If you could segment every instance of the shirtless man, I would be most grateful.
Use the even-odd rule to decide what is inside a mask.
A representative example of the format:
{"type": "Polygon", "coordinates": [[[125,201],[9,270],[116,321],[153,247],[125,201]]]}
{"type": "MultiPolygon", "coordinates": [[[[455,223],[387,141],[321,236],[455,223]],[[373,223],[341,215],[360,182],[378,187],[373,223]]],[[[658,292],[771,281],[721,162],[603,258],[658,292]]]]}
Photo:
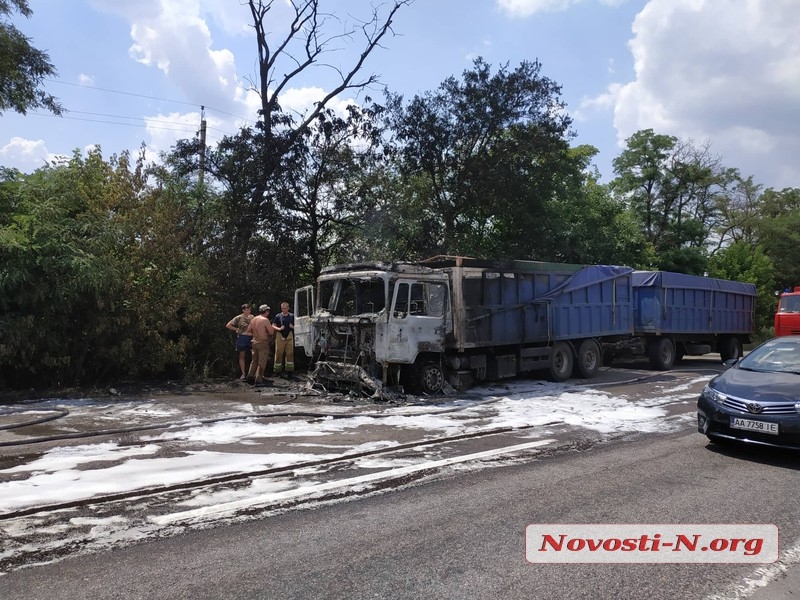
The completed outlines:
{"type": "Polygon", "coordinates": [[[264,375],[271,357],[272,341],[276,331],[270,321],[269,316],[270,307],[262,304],[259,308],[259,315],[255,316],[250,323],[245,333],[252,334],[252,358],[248,375],[248,380],[254,380],[255,386],[264,383],[264,375]]]}

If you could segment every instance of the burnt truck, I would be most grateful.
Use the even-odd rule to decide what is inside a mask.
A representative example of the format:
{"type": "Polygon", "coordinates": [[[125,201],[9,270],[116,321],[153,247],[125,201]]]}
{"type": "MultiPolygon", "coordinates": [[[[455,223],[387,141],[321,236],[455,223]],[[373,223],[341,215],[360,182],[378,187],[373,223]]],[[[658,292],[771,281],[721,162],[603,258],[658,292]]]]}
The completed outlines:
{"type": "Polygon", "coordinates": [[[625,266],[564,264],[533,261],[491,261],[462,257],[435,257],[425,261],[336,265],[323,269],[315,285],[302,288],[295,292],[295,343],[313,363],[312,377],[326,387],[358,388],[369,395],[380,395],[386,388],[433,394],[449,387],[462,391],[477,383],[513,377],[522,373],[541,371],[555,381],[593,377],[605,361],[628,354],[646,354],[656,368],[667,369],[682,355],[717,351],[740,354],[752,331],[754,286],[733,282],[715,287],[720,280],[663,277],[663,272],[641,272],[625,266]],[[694,286],[696,293],[676,293],[666,285],[672,283],[694,286]]]}

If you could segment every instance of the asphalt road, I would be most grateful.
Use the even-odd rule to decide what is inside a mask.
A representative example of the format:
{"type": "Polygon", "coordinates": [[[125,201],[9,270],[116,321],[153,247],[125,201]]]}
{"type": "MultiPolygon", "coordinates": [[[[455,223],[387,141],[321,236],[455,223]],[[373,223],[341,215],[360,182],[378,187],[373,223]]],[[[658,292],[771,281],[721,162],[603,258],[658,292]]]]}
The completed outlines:
{"type": "Polygon", "coordinates": [[[525,561],[524,528],[531,523],[774,523],[779,527],[782,553],[797,547],[800,536],[797,456],[762,450],[723,450],[706,442],[687,422],[686,430],[666,435],[633,435],[586,449],[533,457],[512,465],[450,475],[388,493],[206,530],[13,572],[0,578],[0,599],[124,599],[387,598],[640,598],[665,599],[746,597],[776,573],[782,565],[701,564],[533,564],[525,561]]]}

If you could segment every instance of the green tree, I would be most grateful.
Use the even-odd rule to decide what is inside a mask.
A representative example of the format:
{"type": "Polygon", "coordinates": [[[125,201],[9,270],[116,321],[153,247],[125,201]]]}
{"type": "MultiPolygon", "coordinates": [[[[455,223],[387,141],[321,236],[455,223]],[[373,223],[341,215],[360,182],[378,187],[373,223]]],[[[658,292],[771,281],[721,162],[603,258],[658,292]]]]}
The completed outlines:
{"type": "Polygon", "coordinates": [[[554,257],[565,262],[587,264],[618,264],[644,267],[650,260],[651,247],[639,229],[635,215],[614,200],[607,185],[600,184],[598,171],[590,165],[598,150],[590,146],[580,146],[570,150],[570,155],[578,161],[582,167],[577,181],[571,182],[562,193],[556,195],[552,202],[555,215],[553,222],[560,242],[558,255],[554,257]]]}
{"type": "Polygon", "coordinates": [[[162,169],[148,169],[141,158],[133,168],[126,154],[105,161],[97,149],[84,158],[77,151],[72,158],[46,167],[20,178],[13,173],[0,183],[3,214],[0,218],[0,260],[4,266],[0,278],[0,383],[7,385],[74,385],[101,381],[113,377],[177,376],[215,366],[224,338],[212,280],[208,273],[206,247],[200,242],[210,229],[196,209],[198,201],[191,188],[162,169]]]}
{"type": "Polygon", "coordinates": [[[712,254],[717,250],[731,243],[740,241],[754,245],[759,242],[759,235],[758,226],[761,215],[763,186],[755,183],[752,177],[743,180],[737,173],[727,194],[727,201],[720,206],[721,219],[720,224],[716,232],[716,249],[712,250],[712,254]]]}
{"type": "Polygon", "coordinates": [[[18,195],[12,212],[3,229],[1,253],[5,267],[0,289],[2,344],[0,348],[0,363],[19,371],[16,376],[69,383],[79,383],[92,340],[103,333],[102,313],[110,306],[120,289],[122,280],[118,255],[113,250],[114,234],[106,225],[103,184],[111,172],[94,152],[85,162],[76,155],[69,164],[44,168],[25,178],[16,188],[18,195]]]}
{"type": "Polygon", "coordinates": [[[615,196],[638,216],[645,239],[652,245],[657,262],[651,267],[700,275],[705,271],[709,246],[712,234],[720,225],[722,208],[727,202],[728,187],[736,181],[737,173],[722,166],[719,158],[711,155],[708,145],[698,147],[690,142],[683,142],[672,136],[659,135],[648,129],[637,132],[626,141],[626,148],[613,162],[616,177],[610,185],[615,196]]]}
{"type": "Polygon", "coordinates": [[[55,76],[56,72],[47,54],[33,46],[30,39],[25,36],[11,23],[7,20],[13,10],[25,17],[30,17],[32,13],[26,0],[0,0],[0,116],[4,111],[11,110],[23,114],[32,109],[43,108],[57,115],[61,114],[63,109],[56,98],[41,89],[43,78],[55,76]]]}
{"type": "Polygon", "coordinates": [[[282,194],[279,200],[290,226],[277,230],[282,234],[291,236],[294,246],[302,250],[311,269],[297,274],[305,276],[306,281],[313,280],[341,248],[351,248],[354,240],[363,227],[367,211],[374,202],[374,181],[384,166],[381,131],[378,118],[383,109],[375,104],[362,108],[349,104],[347,116],[343,118],[330,110],[323,111],[307,130],[302,144],[298,143],[289,155],[289,164],[280,176],[282,194]]]}
{"type": "MultiPolygon", "coordinates": [[[[285,256],[277,257],[281,251],[273,234],[281,225],[278,208],[274,201],[275,189],[272,185],[269,194],[263,191],[262,170],[260,165],[261,135],[257,130],[245,127],[233,136],[226,136],[215,146],[206,152],[205,160],[204,189],[208,196],[205,211],[214,224],[205,241],[208,246],[209,266],[220,281],[224,281],[228,299],[228,306],[236,307],[255,297],[267,299],[266,294],[282,270],[292,272],[298,267],[295,263],[287,263],[285,256]]],[[[198,140],[181,140],[164,159],[174,177],[189,181],[199,168],[200,145],[198,140]]]]}
{"type": "Polygon", "coordinates": [[[437,90],[414,98],[405,105],[401,96],[390,95],[389,128],[393,130],[399,154],[398,170],[407,185],[397,200],[405,204],[400,212],[412,215],[415,221],[408,224],[418,233],[407,237],[416,241],[415,249],[418,256],[455,253],[500,258],[555,258],[562,247],[553,220],[558,218],[553,201],[579,179],[580,159],[569,152],[570,120],[563,108],[558,85],[541,74],[541,63],[524,61],[514,70],[504,64],[493,74],[490,66],[479,58],[460,80],[453,77],[446,79],[437,90]]]}
{"type": "Polygon", "coordinates": [[[755,310],[756,314],[756,333],[762,340],[771,337],[775,310],[775,298],[773,292],[775,284],[772,263],[768,256],[758,247],[754,247],[746,241],[737,241],[719,251],[710,257],[708,265],[708,276],[751,283],[755,284],[757,293],[755,310]]]}
{"type": "Polygon", "coordinates": [[[763,250],[771,259],[775,269],[776,288],[781,290],[800,285],[800,188],[789,188],[779,191],[768,189],[762,194],[760,216],[757,227],[758,241],[763,250]]]}

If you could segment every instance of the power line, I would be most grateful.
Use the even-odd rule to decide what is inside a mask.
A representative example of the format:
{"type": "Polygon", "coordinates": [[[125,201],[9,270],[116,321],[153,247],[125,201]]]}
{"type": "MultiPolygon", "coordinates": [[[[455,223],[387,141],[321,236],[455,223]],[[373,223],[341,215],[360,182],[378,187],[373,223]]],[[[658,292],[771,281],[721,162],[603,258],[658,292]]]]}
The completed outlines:
{"type": "MultiPolygon", "coordinates": [[[[99,123],[135,127],[149,128],[180,132],[193,133],[197,133],[197,128],[188,129],[188,124],[181,128],[160,127],[149,125],[145,123],[129,123],[97,119],[90,119],[78,117],[72,117],[64,115],[58,116],[48,113],[30,112],[31,115],[41,116],[81,121],[95,123],[99,123]]],[[[183,125],[176,122],[159,121],[165,123],[171,123],[177,125],[183,125]]],[[[121,118],[134,119],[134,117],[118,117],[121,118]]],[[[81,113],[84,114],[95,114],[93,113],[81,113]]]]}
{"type": "Polygon", "coordinates": [[[61,81],[53,79],[45,79],[46,81],[63,85],[82,88],[110,93],[159,101],[195,107],[199,107],[203,106],[209,110],[251,123],[255,123],[254,120],[220,110],[203,104],[192,103],[186,102],[135,93],[104,88],[82,84],[61,81]]]}
{"type": "Polygon", "coordinates": [[[186,123],[182,123],[175,121],[145,118],[141,117],[131,117],[123,115],[118,115],[81,111],[69,110],[69,114],[81,114],[95,116],[114,118],[136,120],[145,120],[149,123],[161,123],[177,125],[187,125],[186,123]]]}

